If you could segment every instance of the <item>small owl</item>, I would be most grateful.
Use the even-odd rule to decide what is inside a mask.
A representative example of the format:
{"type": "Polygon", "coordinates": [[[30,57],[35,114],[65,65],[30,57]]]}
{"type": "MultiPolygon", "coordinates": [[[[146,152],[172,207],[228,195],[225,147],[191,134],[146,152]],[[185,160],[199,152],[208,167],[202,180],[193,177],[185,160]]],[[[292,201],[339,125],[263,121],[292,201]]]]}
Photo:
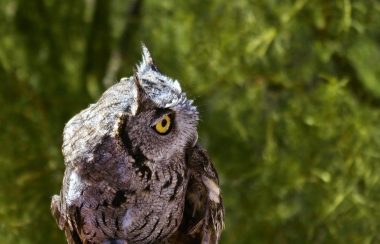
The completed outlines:
{"type": "Polygon", "coordinates": [[[223,226],[224,211],[217,173],[205,151],[198,143],[197,129],[198,113],[196,108],[181,90],[180,83],[160,73],[153,61],[147,48],[143,45],[143,57],[133,77],[125,78],[108,89],[97,102],[73,117],[64,128],[62,149],[66,168],[60,195],[52,196],[51,211],[60,229],[65,231],[68,243],[218,243],[223,226]]]}

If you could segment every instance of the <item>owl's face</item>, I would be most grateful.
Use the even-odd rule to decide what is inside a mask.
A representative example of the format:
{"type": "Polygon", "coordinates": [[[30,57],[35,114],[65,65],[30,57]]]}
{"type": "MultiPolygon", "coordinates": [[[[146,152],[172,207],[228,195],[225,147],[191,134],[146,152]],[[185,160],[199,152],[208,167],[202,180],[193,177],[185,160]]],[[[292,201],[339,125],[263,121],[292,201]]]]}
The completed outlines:
{"type": "Polygon", "coordinates": [[[151,161],[160,161],[167,162],[174,157],[183,157],[187,148],[195,145],[197,138],[197,126],[198,114],[196,109],[192,104],[192,100],[187,99],[185,93],[181,93],[181,88],[178,82],[160,73],[154,64],[147,49],[143,46],[143,61],[138,67],[134,79],[137,89],[137,104],[136,112],[126,118],[122,134],[127,148],[137,148],[144,157],[151,161]]]}

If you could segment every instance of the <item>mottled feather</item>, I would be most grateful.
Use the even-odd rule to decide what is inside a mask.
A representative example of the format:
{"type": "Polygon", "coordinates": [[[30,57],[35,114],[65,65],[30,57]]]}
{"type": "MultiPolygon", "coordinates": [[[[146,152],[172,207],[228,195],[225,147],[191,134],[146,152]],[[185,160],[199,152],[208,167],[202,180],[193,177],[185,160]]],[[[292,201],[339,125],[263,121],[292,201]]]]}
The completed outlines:
{"type": "Polygon", "coordinates": [[[182,91],[179,82],[160,73],[154,63],[148,50],[144,45],[142,62],[138,65],[136,74],[129,78],[124,78],[105,92],[98,101],[76,115],[67,123],[64,130],[62,150],[66,168],[60,195],[52,196],[51,210],[59,228],[65,232],[68,243],[218,243],[223,226],[224,211],[217,173],[206,153],[197,142],[198,137],[197,130],[198,113],[196,108],[182,91]],[[165,123],[160,126],[167,128],[168,132],[162,134],[154,128],[159,123],[165,123]]]}

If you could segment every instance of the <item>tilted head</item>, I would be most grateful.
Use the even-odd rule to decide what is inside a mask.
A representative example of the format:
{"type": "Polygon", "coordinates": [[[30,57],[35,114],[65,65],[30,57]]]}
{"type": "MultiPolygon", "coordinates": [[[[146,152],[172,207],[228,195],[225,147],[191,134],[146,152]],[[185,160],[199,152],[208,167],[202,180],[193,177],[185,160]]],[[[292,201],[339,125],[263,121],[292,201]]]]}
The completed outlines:
{"type": "Polygon", "coordinates": [[[197,139],[196,124],[197,126],[198,114],[196,109],[192,104],[192,100],[188,100],[185,93],[182,92],[179,82],[160,73],[154,63],[147,48],[143,45],[143,57],[142,61],[138,66],[134,79],[136,83],[138,92],[138,107],[135,115],[128,118],[124,132],[128,135],[133,147],[139,148],[146,157],[151,160],[158,160],[171,157],[175,153],[183,153],[187,146],[193,146],[197,139]]]}
{"type": "Polygon", "coordinates": [[[154,63],[147,48],[143,45],[143,54],[142,61],[137,67],[137,71],[133,77],[120,79],[122,80],[108,89],[97,102],[73,117],[67,124],[64,131],[63,153],[66,163],[78,167],[86,163],[96,161],[95,157],[99,157],[99,150],[102,151],[102,161],[106,161],[107,155],[114,157],[115,150],[124,150],[127,155],[140,155],[151,161],[156,162],[160,161],[170,163],[170,158],[184,156],[186,148],[193,146],[198,138],[196,129],[198,117],[198,112],[191,102],[181,90],[180,83],[160,73],[154,63]]]}

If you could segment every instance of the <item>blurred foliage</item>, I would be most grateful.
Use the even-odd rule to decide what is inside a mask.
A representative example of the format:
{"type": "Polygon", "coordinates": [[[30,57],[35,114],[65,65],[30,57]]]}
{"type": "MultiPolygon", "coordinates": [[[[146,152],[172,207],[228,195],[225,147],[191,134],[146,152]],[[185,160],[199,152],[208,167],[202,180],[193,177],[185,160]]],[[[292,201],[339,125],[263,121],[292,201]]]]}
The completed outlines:
{"type": "Polygon", "coordinates": [[[200,139],[208,149],[220,173],[226,208],[226,229],[221,240],[225,243],[380,243],[380,152],[380,68],[380,1],[341,0],[337,1],[315,0],[266,0],[206,1],[102,0],[68,1],[46,0],[0,0],[0,153],[0,243],[64,243],[63,233],[59,231],[50,214],[50,197],[59,191],[64,169],[60,149],[64,124],[70,117],[97,99],[104,90],[123,76],[130,76],[139,58],[141,40],[147,44],[161,70],[170,76],[179,79],[190,96],[195,98],[201,114],[200,139]]]}

